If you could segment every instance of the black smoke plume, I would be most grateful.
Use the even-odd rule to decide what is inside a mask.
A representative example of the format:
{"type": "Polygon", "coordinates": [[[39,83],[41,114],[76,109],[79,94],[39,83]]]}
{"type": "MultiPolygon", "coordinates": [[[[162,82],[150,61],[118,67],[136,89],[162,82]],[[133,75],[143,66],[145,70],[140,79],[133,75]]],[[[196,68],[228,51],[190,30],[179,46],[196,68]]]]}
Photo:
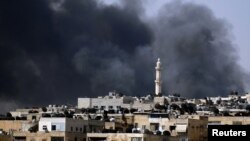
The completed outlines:
{"type": "Polygon", "coordinates": [[[241,93],[244,91],[243,74],[241,67],[237,63],[237,54],[230,37],[230,25],[223,20],[215,17],[214,16],[211,10],[204,6],[200,6],[192,3],[184,3],[177,1],[164,6],[152,26],[154,31],[155,39],[153,46],[156,54],[164,60],[163,62],[166,67],[164,70],[165,83],[164,88],[169,93],[179,93],[188,97],[221,96],[225,96],[231,91],[237,91],[241,93]]]}
{"type": "Polygon", "coordinates": [[[107,5],[94,0],[27,0],[23,1],[17,0],[1,0],[0,5],[0,93],[1,101],[10,100],[9,104],[3,105],[43,105],[56,103],[61,104],[75,103],[77,97],[94,97],[100,95],[106,95],[109,91],[116,90],[127,95],[145,95],[154,91],[154,66],[157,57],[161,57],[164,69],[163,74],[164,78],[163,82],[164,94],[169,94],[177,92],[190,97],[194,96],[199,97],[217,95],[226,95],[231,89],[243,91],[242,73],[237,61],[235,50],[230,40],[228,28],[224,21],[216,18],[208,8],[190,3],[172,2],[164,6],[157,16],[151,19],[142,20],[143,10],[141,3],[132,4],[123,0],[123,6],[107,5]]]}

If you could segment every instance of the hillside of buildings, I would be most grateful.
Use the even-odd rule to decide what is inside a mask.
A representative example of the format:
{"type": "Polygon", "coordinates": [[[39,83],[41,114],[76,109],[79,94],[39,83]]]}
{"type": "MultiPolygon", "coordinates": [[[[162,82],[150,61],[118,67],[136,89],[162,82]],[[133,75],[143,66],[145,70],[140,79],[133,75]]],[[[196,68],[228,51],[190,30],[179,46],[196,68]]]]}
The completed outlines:
{"type": "Polygon", "coordinates": [[[45,107],[37,107],[17,109],[0,116],[0,139],[20,141],[25,140],[62,141],[66,140],[79,141],[85,140],[90,141],[113,140],[122,140],[141,141],[147,139],[176,141],[180,139],[198,141],[203,140],[207,140],[207,126],[216,124],[241,125],[250,124],[250,94],[241,95],[236,92],[232,92],[226,97],[206,97],[202,99],[188,99],[178,94],[165,96],[161,95],[149,95],[142,97],[135,97],[123,95],[114,91],[105,96],[93,98],[78,98],[78,102],[77,106],[57,105],[49,105],[45,107]],[[200,132],[200,134],[191,134],[194,132],[200,132]]]}

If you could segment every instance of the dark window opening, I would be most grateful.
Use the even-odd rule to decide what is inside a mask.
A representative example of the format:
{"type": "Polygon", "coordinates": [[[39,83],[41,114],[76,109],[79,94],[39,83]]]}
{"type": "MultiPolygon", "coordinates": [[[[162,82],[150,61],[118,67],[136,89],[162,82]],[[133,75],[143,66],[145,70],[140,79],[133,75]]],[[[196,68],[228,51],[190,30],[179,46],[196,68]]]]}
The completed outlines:
{"type": "Polygon", "coordinates": [[[55,131],[56,129],[56,125],[52,125],[51,128],[52,131],[55,131]]]}

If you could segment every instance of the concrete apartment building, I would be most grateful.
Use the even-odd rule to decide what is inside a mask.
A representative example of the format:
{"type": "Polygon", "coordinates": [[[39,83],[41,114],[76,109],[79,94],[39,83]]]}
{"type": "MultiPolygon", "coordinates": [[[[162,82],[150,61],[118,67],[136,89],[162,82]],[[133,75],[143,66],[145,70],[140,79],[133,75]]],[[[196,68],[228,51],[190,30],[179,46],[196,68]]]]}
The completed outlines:
{"type": "Polygon", "coordinates": [[[35,123],[30,121],[24,120],[0,120],[0,128],[3,132],[7,132],[10,133],[8,132],[19,131],[28,131],[29,128],[34,126],[35,125],[37,124],[35,123]]]}
{"type": "Polygon", "coordinates": [[[150,134],[136,133],[105,133],[107,134],[99,133],[87,133],[87,141],[175,141],[168,139],[171,137],[163,136],[159,136],[150,134]]]}
{"type": "Polygon", "coordinates": [[[123,104],[123,97],[118,96],[114,95],[112,94],[114,93],[110,93],[110,95],[108,96],[96,98],[78,98],[78,108],[94,108],[104,110],[116,110],[120,109],[122,104],[123,104]]]}
{"type": "Polygon", "coordinates": [[[62,117],[50,117],[46,118],[42,117],[39,122],[38,130],[37,132],[21,131],[15,131],[13,132],[13,136],[14,140],[19,141],[25,140],[32,141],[85,141],[86,139],[86,133],[89,132],[100,132],[104,127],[104,122],[100,121],[92,120],[87,120],[77,119],[62,117]]]}
{"type": "Polygon", "coordinates": [[[200,117],[196,119],[188,119],[188,125],[187,129],[188,141],[207,141],[208,137],[207,131],[208,117],[200,117]]]}
{"type": "Polygon", "coordinates": [[[101,121],[97,120],[87,120],[77,119],[62,117],[52,117],[44,118],[44,117],[40,119],[39,124],[39,130],[37,131],[49,131],[47,132],[54,131],[73,132],[94,132],[100,131],[103,129],[104,125],[105,124],[101,121]]]}
{"type": "Polygon", "coordinates": [[[208,119],[208,125],[211,124],[226,125],[250,125],[250,117],[238,116],[209,116],[208,119]]]}
{"type": "Polygon", "coordinates": [[[101,97],[95,98],[78,98],[78,108],[94,108],[104,110],[118,110],[122,108],[133,109],[131,108],[138,109],[144,111],[149,111],[153,109],[154,108],[154,104],[153,100],[145,99],[146,100],[141,100],[134,97],[128,96],[118,96],[120,95],[114,92],[110,92],[108,96],[101,97]]]}
{"type": "Polygon", "coordinates": [[[166,130],[165,122],[166,124],[169,121],[168,116],[168,114],[158,113],[134,113],[134,127],[138,129],[138,130],[145,131],[143,130],[147,129],[151,131],[155,131],[157,130],[162,131],[166,130]]]}
{"type": "Polygon", "coordinates": [[[135,113],[134,116],[134,126],[135,128],[143,133],[147,129],[154,132],[161,131],[163,135],[163,131],[168,131],[171,135],[172,136],[179,136],[182,140],[197,141],[203,140],[207,140],[207,129],[208,119],[207,117],[195,116],[191,116],[180,118],[169,118],[167,113],[135,113]],[[197,133],[198,134],[193,134],[193,133],[197,133]]]}

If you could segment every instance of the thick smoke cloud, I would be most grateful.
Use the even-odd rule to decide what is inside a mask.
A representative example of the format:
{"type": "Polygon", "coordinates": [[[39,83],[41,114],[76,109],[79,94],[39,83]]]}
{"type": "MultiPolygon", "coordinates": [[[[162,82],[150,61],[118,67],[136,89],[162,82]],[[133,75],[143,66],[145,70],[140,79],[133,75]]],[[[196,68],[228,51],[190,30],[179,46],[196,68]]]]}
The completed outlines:
{"type": "Polygon", "coordinates": [[[0,1],[0,93],[1,101],[10,100],[12,105],[43,105],[56,103],[61,104],[75,103],[77,97],[94,97],[100,95],[106,95],[109,91],[116,90],[127,95],[145,95],[154,92],[154,66],[157,57],[161,57],[164,70],[163,74],[164,78],[163,82],[164,94],[169,94],[176,92],[188,97],[197,96],[226,95],[231,89],[243,91],[242,73],[236,61],[237,57],[229,37],[228,28],[222,20],[215,18],[210,10],[205,7],[189,3],[172,2],[163,7],[158,16],[153,19],[142,20],[143,8],[140,2],[133,3],[123,1],[122,6],[106,5],[93,0],[27,0],[23,1],[15,0],[0,1]]]}
{"type": "Polygon", "coordinates": [[[0,63],[1,67],[0,72],[1,81],[0,88],[0,94],[3,99],[12,99],[17,102],[25,105],[59,103],[75,103],[77,97],[104,95],[113,90],[117,90],[130,95],[134,90],[135,82],[134,70],[131,66],[128,59],[134,56],[137,47],[147,45],[151,43],[151,32],[148,26],[142,22],[137,14],[127,10],[128,6],[121,7],[115,6],[106,6],[93,0],[60,0],[52,1],[40,0],[36,1],[30,0],[25,1],[12,0],[8,1],[1,1],[0,13],[1,23],[0,27],[1,31],[0,36],[0,63]]]}
{"type": "Polygon", "coordinates": [[[193,96],[197,97],[225,95],[229,94],[230,91],[236,91],[243,92],[243,74],[241,69],[237,62],[237,55],[236,50],[233,46],[230,35],[230,26],[223,20],[215,18],[212,12],[208,8],[190,3],[182,3],[179,1],[168,4],[160,11],[159,15],[154,23],[153,27],[155,34],[155,41],[153,45],[156,53],[164,59],[164,66],[166,66],[164,71],[165,83],[165,91],[170,92],[168,93],[175,92],[180,93],[188,97],[193,96]]]}

